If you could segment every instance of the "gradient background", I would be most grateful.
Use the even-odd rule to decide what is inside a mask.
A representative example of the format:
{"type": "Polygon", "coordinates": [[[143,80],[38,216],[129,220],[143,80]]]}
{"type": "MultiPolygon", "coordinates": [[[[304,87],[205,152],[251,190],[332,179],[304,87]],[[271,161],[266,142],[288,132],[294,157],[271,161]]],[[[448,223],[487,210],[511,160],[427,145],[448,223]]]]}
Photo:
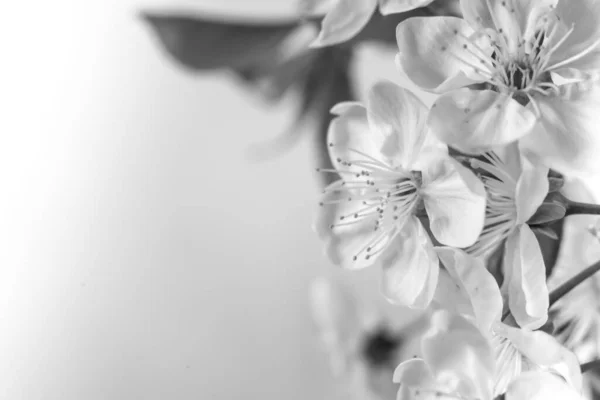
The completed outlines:
{"type": "MultiPolygon", "coordinates": [[[[317,345],[307,303],[307,285],[315,275],[340,273],[327,263],[310,225],[318,194],[318,181],[311,164],[311,144],[307,140],[283,157],[261,163],[248,161],[248,147],[281,133],[293,116],[293,99],[273,110],[262,104],[250,93],[239,89],[222,74],[195,76],[176,68],[162,53],[150,32],[135,15],[140,8],[207,10],[244,15],[291,15],[295,0],[210,0],[178,2],[108,0],[60,1],[8,5],[1,30],[3,52],[10,57],[3,61],[0,175],[3,191],[0,202],[0,399],[21,400],[50,399],[325,399],[332,390],[326,362],[317,345]]],[[[392,54],[364,48],[357,69],[362,94],[374,80],[385,77],[397,80],[392,54]]],[[[365,271],[352,276],[362,281],[366,291],[376,289],[376,271],[365,271]]]]}

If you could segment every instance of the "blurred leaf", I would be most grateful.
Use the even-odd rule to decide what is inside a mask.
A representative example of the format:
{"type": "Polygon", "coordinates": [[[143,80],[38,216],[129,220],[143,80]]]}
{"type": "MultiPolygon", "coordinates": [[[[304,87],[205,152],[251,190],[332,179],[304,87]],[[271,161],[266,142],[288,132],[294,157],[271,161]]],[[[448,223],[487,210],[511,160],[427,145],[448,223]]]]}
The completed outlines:
{"type": "Polygon", "coordinates": [[[259,23],[226,21],[213,17],[157,14],[143,11],[142,17],[152,28],[166,51],[176,60],[185,66],[194,70],[208,70],[220,68],[247,69],[252,69],[270,62],[275,57],[278,50],[278,45],[299,25],[301,21],[289,21],[278,23],[271,22],[259,23]]]}

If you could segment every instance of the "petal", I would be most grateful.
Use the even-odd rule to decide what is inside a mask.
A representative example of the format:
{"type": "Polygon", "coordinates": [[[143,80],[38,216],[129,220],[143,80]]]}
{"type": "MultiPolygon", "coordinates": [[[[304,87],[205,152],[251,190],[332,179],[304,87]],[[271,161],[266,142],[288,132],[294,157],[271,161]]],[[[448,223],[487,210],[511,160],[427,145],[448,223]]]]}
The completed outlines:
{"type": "Polygon", "coordinates": [[[596,173],[600,171],[600,164],[597,159],[600,152],[600,137],[598,133],[600,101],[600,81],[594,82],[583,82],[562,87],[561,96],[549,97],[534,97],[541,112],[541,122],[531,134],[524,138],[521,144],[523,148],[539,156],[550,167],[566,174],[582,173],[596,173]]]}
{"type": "Polygon", "coordinates": [[[477,328],[463,317],[456,315],[451,315],[443,311],[439,311],[432,317],[432,327],[422,340],[423,358],[438,381],[442,381],[454,391],[466,398],[476,398],[487,399],[491,398],[495,364],[492,349],[488,341],[477,328]]]}
{"type": "Polygon", "coordinates": [[[413,389],[420,390],[418,389],[425,388],[431,390],[439,386],[423,359],[414,358],[403,362],[398,366],[394,372],[393,379],[394,383],[400,383],[400,388],[398,393],[397,400],[417,400],[419,397],[413,389]]]}
{"type": "Polygon", "coordinates": [[[370,178],[360,174],[364,167],[352,164],[350,161],[355,160],[360,153],[366,154],[367,156],[385,163],[387,158],[380,152],[386,139],[376,131],[371,130],[369,126],[366,109],[358,103],[352,102],[338,103],[331,111],[338,116],[333,119],[329,126],[327,141],[330,158],[333,166],[339,171],[347,171],[340,174],[344,177],[362,181],[370,178]]]}
{"type": "Polygon", "coordinates": [[[463,19],[452,17],[413,17],[402,22],[397,26],[396,35],[399,51],[399,55],[397,59],[402,69],[415,84],[426,90],[440,93],[485,80],[476,70],[477,69],[489,75],[489,69],[485,67],[485,62],[481,63],[481,57],[487,58],[492,52],[491,45],[485,37],[474,36],[474,31],[463,19]],[[464,45],[478,48],[471,51],[465,50],[464,45]]]}
{"type": "Polygon", "coordinates": [[[548,291],[546,284],[545,266],[538,242],[534,234],[527,225],[523,224],[507,238],[504,260],[504,269],[507,273],[508,280],[508,296],[510,311],[519,325],[524,328],[533,329],[539,328],[547,321],[549,304],[548,291]]]}
{"type": "MultiPolygon", "coordinates": [[[[595,0],[560,0],[556,8],[556,12],[563,27],[562,31],[565,33],[563,29],[573,27],[573,30],[559,48],[552,53],[548,68],[552,68],[556,64],[560,63],[564,66],[568,66],[574,68],[587,70],[600,68],[600,48],[598,47],[600,36],[600,3],[595,0]],[[581,57],[577,55],[586,54],[581,57]]],[[[557,41],[561,39],[564,35],[558,35],[557,41]]]]}
{"type": "Polygon", "coordinates": [[[491,150],[497,146],[504,146],[530,133],[535,126],[536,120],[534,113],[521,105],[509,96],[489,90],[473,90],[462,88],[443,95],[435,102],[429,116],[428,124],[432,132],[444,143],[466,153],[476,154],[491,150]]]}
{"type": "Polygon", "coordinates": [[[382,286],[382,292],[389,302],[403,306],[425,308],[432,299],[435,286],[431,287],[430,280],[435,278],[437,284],[437,272],[432,270],[439,268],[439,262],[430,240],[420,222],[416,217],[410,217],[401,234],[397,235],[381,258],[381,264],[383,269],[382,286]],[[422,300],[424,290],[427,293],[422,300]]]}
{"type": "Polygon", "coordinates": [[[504,37],[503,42],[508,46],[507,50],[512,53],[518,52],[520,42],[529,42],[533,37],[539,27],[539,19],[549,13],[559,0],[521,0],[515,1],[493,0],[461,0],[460,3],[464,18],[474,27],[481,29],[488,29],[495,33],[498,32],[504,32],[504,37]]]}
{"type": "Polygon", "coordinates": [[[538,208],[542,203],[548,193],[549,188],[548,173],[548,167],[538,164],[534,164],[529,160],[524,158],[521,163],[522,167],[522,172],[517,182],[515,198],[517,217],[517,224],[525,223],[529,218],[533,216],[538,208]]]}
{"type": "Polygon", "coordinates": [[[402,362],[395,370],[393,376],[393,382],[398,383],[405,384],[412,387],[422,387],[427,383],[431,382],[433,379],[431,372],[424,361],[424,360],[416,358],[417,359],[412,359],[402,362]]]}
{"type": "Polygon", "coordinates": [[[322,27],[319,35],[311,45],[311,47],[318,47],[327,46],[340,43],[349,40],[361,31],[369,21],[375,10],[377,4],[377,0],[337,0],[332,8],[327,14],[322,22],[322,27]]]}
{"type": "Polygon", "coordinates": [[[500,323],[494,327],[495,333],[509,340],[516,349],[535,364],[539,366],[547,368],[560,375],[576,390],[580,391],[582,387],[582,376],[578,360],[574,353],[568,350],[553,337],[542,331],[530,331],[513,327],[500,323]]]}
{"type": "Polygon", "coordinates": [[[429,218],[431,231],[437,240],[443,244],[456,247],[467,247],[476,242],[484,226],[485,214],[486,195],[483,183],[469,170],[451,158],[445,158],[431,165],[429,169],[423,171],[423,185],[421,189],[426,211],[429,218]]]}
{"type": "Polygon", "coordinates": [[[389,81],[383,81],[375,84],[368,93],[368,119],[373,135],[384,139],[382,146],[382,152],[393,161],[395,165],[400,165],[406,170],[410,170],[414,160],[418,159],[426,138],[425,124],[428,112],[427,107],[411,92],[389,81]]]}
{"type": "Polygon", "coordinates": [[[352,200],[361,194],[356,190],[345,190],[341,185],[341,181],[336,181],[325,192],[314,223],[314,229],[325,244],[325,250],[332,263],[350,269],[360,269],[371,265],[377,260],[377,255],[381,254],[404,222],[402,219],[397,221],[398,228],[392,228],[385,231],[374,229],[377,217],[368,217],[356,218],[355,215],[360,214],[364,206],[361,200],[352,200]],[[367,247],[371,247],[369,251],[365,251],[367,247]]]}
{"type": "Polygon", "coordinates": [[[399,13],[406,12],[412,10],[416,8],[423,7],[429,5],[434,0],[379,0],[379,8],[382,15],[388,15],[394,13],[399,13]]]}
{"type": "Polygon", "coordinates": [[[584,397],[564,383],[561,379],[551,373],[538,371],[530,371],[522,374],[509,385],[505,397],[506,400],[546,400],[550,399],[571,400],[584,400],[584,397]]]}
{"type": "Polygon", "coordinates": [[[486,268],[483,259],[474,257],[460,250],[446,247],[447,248],[436,248],[436,252],[440,260],[457,286],[461,288],[463,293],[467,298],[471,306],[472,313],[477,319],[478,325],[483,332],[488,332],[494,322],[499,321],[502,313],[503,301],[497,282],[486,268]]]}

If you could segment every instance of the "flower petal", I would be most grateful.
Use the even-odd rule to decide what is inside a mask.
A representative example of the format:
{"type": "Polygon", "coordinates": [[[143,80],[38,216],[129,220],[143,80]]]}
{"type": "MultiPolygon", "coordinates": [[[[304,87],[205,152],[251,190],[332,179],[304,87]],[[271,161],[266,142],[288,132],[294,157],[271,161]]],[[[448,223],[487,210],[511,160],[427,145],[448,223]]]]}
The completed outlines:
{"type": "Polygon", "coordinates": [[[433,271],[439,268],[439,261],[428,236],[418,219],[413,215],[405,225],[403,230],[392,242],[381,258],[381,264],[383,268],[382,287],[382,293],[391,303],[410,307],[425,308],[432,298],[435,287],[430,284],[430,280],[434,278],[437,283],[437,271],[433,271]],[[422,297],[423,291],[427,293],[423,301],[422,297]]]}
{"type": "Polygon", "coordinates": [[[463,317],[456,315],[451,315],[444,311],[439,311],[432,317],[432,328],[422,340],[423,358],[437,380],[443,380],[448,387],[465,398],[491,399],[495,365],[492,349],[489,342],[481,333],[478,328],[469,322],[463,317]]]}
{"type": "Polygon", "coordinates": [[[471,90],[464,87],[441,96],[433,106],[428,119],[428,124],[432,132],[444,143],[466,153],[476,154],[491,150],[495,147],[506,145],[530,133],[535,126],[536,120],[535,114],[507,95],[489,90],[471,90]]]}
{"type": "Polygon", "coordinates": [[[399,164],[406,170],[411,170],[412,163],[419,158],[421,149],[425,143],[426,135],[425,125],[428,112],[427,107],[411,92],[389,81],[382,81],[375,84],[369,92],[367,106],[369,124],[374,135],[384,139],[381,149],[382,153],[399,164]]]}
{"type": "Polygon", "coordinates": [[[311,45],[311,47],[322,47],[340,43],[349,40],[361,31],[369,21],[375,10],[377,5],[377,0],[337,0],[322,22],[322,27],[319,35],[311,45]]]}
{"type": "Polygon", "coordinates": [[[521,143],[523,148],[539,156],[550,167],[566,174],[583,173],[595,173],[600,171],[600,164],[597,159],[600,152],[600,137],[598,133],[600,101],[600,81],[590,82],[589,81],[563,86],[559,97],[534,97],[541,112],[541,122],[531,134],[525,137],[521,143]]]}
{"type": "Polygon", "coordinates": [[[430,390],[438,386],[431,372],[424,361],[424,360],[416,358],[402,362],[396,369],[393,376],[393,381],[400,384],[397,400],[417,400],[418,397],[414,391],[422,388],[426,388],[430,390]]]}
{"type": "Polygon", "coordinates": [[[537,240],[534,234],[527,225],[523,224],[507,238],[504,260],[504,269],[507,278],[509,307],[512,314],[519,325],[524,328],[533,329],[539,328],[547,321],[549,304],[548,291],[546,284],[546,272],[542,254],[537,240]]]}
{"type": "Polygon", "coordinates": [[[548,193],[549,188],[548,173],[549,169],[545,166],[537,164],[533,164],[530,160],[523,158],[521,163],[522,171],[521,175],[518,180],[516,189],[515,200],[517,215],[517,223],[520,224],[524,223],[532,217],[545,198],[548,193]]]}
{"type": "Polygon", "coordinates": [[[385,231],[374,229],[376,217],[371,218],[367,217],[359,218],[355,217],[364,207],[361,201],[352,199],[360,196],[360,192],[356,190],[346,190],[341,185],[342,181],[337,181],[330,185],[323,197],[314,224],[314,229],[325,244],[325,250],[332,263],[350,269],[360,269],[371,265],[377,260],[377,255],[381,254],[404,222],[402,219],[397,221],[397,228],[391,228],[385,231]],[[370,251],[365,250],[369,245],[370,251]]]}
{"type": "Polygon", "coordinates": [[[383,163],[387,163],[387,158],[381,153],[381,149],[384,145],[386,139],[376,131],[371,130],[369,126],[366,109],[359,103],[352,102],[338,103],[332,110],[332,113],[339,115],[330,122],[327,139],[329,155],[333,166],[339,171],[348,171],[340,174],[345,177],[350,177],[354,180],[363,181],[370,179],[369,177],[360,174],[363,169],[362,166],[352,164],[350,161],[356,159],[358,154],[362,153],[383,163]]]}
{"type": "Polygon", "coordinates": [[[564,29],[573,27],[573,30],[559,48],[552,53],[548,68],[551,68],[558,63],[573,68],[585,70],[600,68],[600,47],[598,46],[600,38],[600,3],[594,0],[560,0],[556,8],[556,12],[563,27],[562,31],[563,35],[558,35],[557,40],[561,40],[565,33],[564,29]],[[586,54],[579,58],[580,54],[586,54]]]}
{"type": "Polygon", "coordinates": [[[459,287],[467,298],[471,306],[471,313],[477,318],[478,325],[483,332],[488,332],[494,322],[499,321],[502,313],[503,301],[497,282],[486,268],[483,259],[474,257],[460,250],[447,247],[443,248],[439,247],[435,249],[440,260],[454,281],[455,285],[459,287]]]}
{"type": "Polygon", "coordinates": [[[521,0],[508,2],[503,0],[461,0],[460,3],[464,18],[474,27],[481,29],[488,29],[495,33],[498,32],[505,32],[503,42],[508,46],[507,50],[512,53],[517,52],[521,42],[530,42],[539,27],[539,19],[549,13],[559,0],[521,0]]]}
{"type": "Polygon", "coordinates": [[[583,400],[586,399],[576,391],[571,388],[563,381],[558,377],[548,372],[536,371],[529,371],[522,374],[509,385],[505,397],[506,400],[546,400],[550,399],[571,400],[583,400]]]}
{"type": "Polygon", "coordinates": [[[409,11],[417,8],[426,6],[433,2],[433,0],[379,0],[379,8],[382,15],[388,15],[394,13],[400,13],[409,11]]]}
{"type": "Polygon", "coordinates": [[[397,26],[396,35],[400,55],[396,58],[402,69],[415,84],[426,90],[440,93],[486,80],[476,69],[489,76],[489,69],[480,61],[481,56],[492,55],[491,43],[484,37],[476,37],[472,28],[463,19],[452,17],[413,17],[402,22],[397,26]],[[465,45],[478,47],[478,50],[468,51],[464,49],[465,45]]]}
{"type": "Polygon", "coordinates": [[[430,228],[437,240],[443,244],[456,247],[467,247],[476,242],[484,226],[485,214],[486,195],[483,183],[469,170],[451,158],[445,158],[431,165],[429,169],[423,171],[423,185],[421,189],[425,208],[430,221],[430,228]]]}
{"type": "Polygon", "coordinates": [[[547,368],[560,375],[576,390],[580,391],[582,387],[582,377],[579,363],[575,354],[567,349],[552,336],[542,331],[530,331],[513,327],[500,323],[494,327],[495,333],[509,340],[516,349],[535,364],[547,368]]]}

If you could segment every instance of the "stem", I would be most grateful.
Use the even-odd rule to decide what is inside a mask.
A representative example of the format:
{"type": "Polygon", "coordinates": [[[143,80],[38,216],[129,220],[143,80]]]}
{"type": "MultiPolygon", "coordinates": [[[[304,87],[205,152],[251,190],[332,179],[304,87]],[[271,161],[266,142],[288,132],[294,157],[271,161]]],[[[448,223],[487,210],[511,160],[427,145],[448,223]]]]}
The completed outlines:
{"type": "Polygon", "coordinates": [[[549,296],[549,301],[550,307],[558,300],[568,293],[574,288],[586,279],[590,277],[597,272],[600,271],[600,261],[599,261],[589,266],[579,273],[552,291],[549,296]]]}
{"type": "Polygon", "coordinates": [[[600,360],[595,360],[582,364],[581,365],[581,372],[584,373],[591,370],[600,369],[600,360]]]}
{"type": "Polygon", "coordinates": [[[600,215],[600,205],[596,204],[578,202],[572,201],[567,199],[567,210],[565,216],[577,214],[600,215]]]}

